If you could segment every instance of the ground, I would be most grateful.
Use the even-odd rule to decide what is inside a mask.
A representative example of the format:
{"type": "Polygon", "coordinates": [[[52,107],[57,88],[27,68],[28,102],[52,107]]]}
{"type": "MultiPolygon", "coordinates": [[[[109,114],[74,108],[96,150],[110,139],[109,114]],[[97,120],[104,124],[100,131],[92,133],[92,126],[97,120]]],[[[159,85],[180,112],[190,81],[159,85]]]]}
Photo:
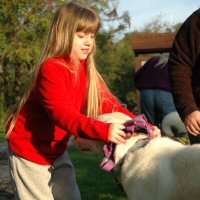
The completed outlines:
{"type": "Polygon", "coordinates": [[[7,152],[7,147],[6,143],[0,143],[0,200],[14,200],[14,199],[11,187],[10,180],[9,169],[8,165],[7,152]]]}

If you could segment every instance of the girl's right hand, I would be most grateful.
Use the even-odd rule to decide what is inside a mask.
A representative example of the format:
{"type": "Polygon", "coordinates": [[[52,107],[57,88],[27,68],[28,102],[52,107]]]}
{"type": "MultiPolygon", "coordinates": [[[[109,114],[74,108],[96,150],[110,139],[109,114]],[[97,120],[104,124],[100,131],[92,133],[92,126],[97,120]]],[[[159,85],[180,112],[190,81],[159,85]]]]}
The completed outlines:
{"type": "Polygon", "coordinates": [[[125,130],[125,126],[121,124],[117,124],[113,123],[110,126],[108,136],[108,141],[111,142],[118,144],[125,143],[126,133],[122,130],[125,130]]]}

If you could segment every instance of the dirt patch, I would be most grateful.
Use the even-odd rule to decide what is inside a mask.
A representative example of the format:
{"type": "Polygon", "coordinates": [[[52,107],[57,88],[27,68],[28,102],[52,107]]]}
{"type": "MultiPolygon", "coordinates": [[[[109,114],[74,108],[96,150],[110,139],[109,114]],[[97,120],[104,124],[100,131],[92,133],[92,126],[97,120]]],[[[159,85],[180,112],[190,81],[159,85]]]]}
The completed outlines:
{"type": "Polygon", "coordinates": [[[7,144],[5,143],[1,143],[0,146],[0,200],[14,200],[14,198],[12,190],[10,181],[9,168],[7,156],[7,144]]]}

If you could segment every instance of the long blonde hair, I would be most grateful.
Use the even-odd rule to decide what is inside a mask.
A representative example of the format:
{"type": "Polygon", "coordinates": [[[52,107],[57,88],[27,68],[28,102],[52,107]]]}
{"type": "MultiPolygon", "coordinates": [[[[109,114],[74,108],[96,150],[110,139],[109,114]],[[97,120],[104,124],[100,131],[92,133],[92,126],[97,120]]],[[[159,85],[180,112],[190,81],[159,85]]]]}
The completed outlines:
{"type": "MultiPolygon", "coordinates": [[[[44,48],[38,61],[33,70],[32,76],[29,87],[19,102],[15,107],[9,117],[7,121],[8,128],[6,137],[8,138],[11,132],[15,125],[18,115],[30,96],[31,92],[34,88],[36,79],[38,75],[39,70],[43,62],[49,58],[56,57],[60,57],[69,56],[71,52],[74,34],[79,31],[82,31],[86,33],[92,33],[96,34],[98,32],[100,25],[100,21],[99,17],[96,12],[77,3],[71,2],[64,4],[59,8],[54,17],[50,28],[44,48]]],[[[95,41],[93,48],[87,59],[88,86],[87,93],[87,115],[94,118],[101,113],[101,109],[102,99],[100,94],[101,90],[100,89],[103,81],[100,75],[97,71],[95,65],[94,59],[94,55],[96,48],[95,41]]],[[[76,68],[73,70],[76,72],[76,68]]]]}

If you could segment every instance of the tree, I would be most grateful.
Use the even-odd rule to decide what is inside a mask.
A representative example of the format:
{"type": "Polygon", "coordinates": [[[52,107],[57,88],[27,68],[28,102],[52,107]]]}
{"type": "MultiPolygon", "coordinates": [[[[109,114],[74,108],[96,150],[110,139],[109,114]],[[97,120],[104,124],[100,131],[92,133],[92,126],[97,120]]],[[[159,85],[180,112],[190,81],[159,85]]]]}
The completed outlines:
{"type": "Polygon", "coordinates": [[[115,32],[125,30],[127,27],[128,25],[130,28],[130,17],[128,12],[126,11],[123,12],[121,16],[120,14],[119,16],[118,11],[119,0],[77,0],[77,2],[80,2],[85,4],[85,5],[90,7],[98,11],[101,18],[102,24],[102,29],[104,30],[107,28],[108,31],[112,31],[115,32]]]}
{"type": "Polygon", "coordinates": [[[41,47],[44,42],[44,36],[48,26],[49,26],[50,13],[55,11],[55,2],[58,4],[59,1],[53,1],[48,0],[42,1],[37,0],[33,1],[29,0],[13,0],[9,1],[9,3],[5,0],[0,0],[0,60],[2,64],[2,69],[1,78],[3,85],[1,88],[1,110],[0,111],[2,120],[2,114],[12,105],[18,100],[28,80],[31,69],[39,55],[41,47]]]}
{"type": "Polygon", "coordinates": [[[175,25],[170,25],[170,23],[163,20],[163,16],[161,15],[157,15],[148,22],[145,24],[144,25],[141,31],[142,32],[156,32],[154,33],[163,32],[173,32],[178,30],[181,24],[179,23],[175,25]]]}
{"type": "MultiPolygon", "coordinates": [[[[0,104],[1,102],[0,111],[0,119],[4,118],[3,114],[10,110],[11,106],[17,102],[26,87],[31,71],[39,56],[42,49],[52,16],[63,1],[61,0],[10,0],[9,3],[5,0],[0,0],[0,63],[2,63],[0,74],[1,89],[0,92],[0,104]]],[[[98,37],[99,41],[98,44],[109,43],[113,45],[107,47],[115,49],[115,45],[112,41],[116,32],[124,30],[129,22],[129,15],[125,12],[122,16],[118,16],[117,12],[118,0],[80,0],[78,1],[90,6],[98,11],[103,20],[103,26],[98,37]],[[110,28],[105,28],[105,23],[111,23],[112,25],[106,26],[110,28]]],[[[110,80],[111,79],[115,80],[114,76],[119,78],[119,75],[114,75],[115,71],[117,72],[116,66],[112,65],[110,80]]],[[[98,47],[98,52],[104,52],[99,48],[104,48],[104,44],[98,47]]],[[[109,59],[107,64],[105,61],[105,66],[109,66],[109,59]]],[[[107,80],[109,81],[107,82],[114,83],[114,81],[107,80]]],[[[112,90],[115,90],[114,86],[112,90]]]]}
{"type": "Polygon", "coordinates": [[[133,82],[134,64],[134,57],[131,44],[131,34],[127,34],[124,38],[116,42],[113,41],[113,34],[111,33],[109,34],[101,31],[97,38],[97,46],[100,46],[97,50],[96,62],[98,69],[104,78],[106,82],[111,90],[115,95],[117,97],[123,102],[127,104],[130,109],[133,109],[133,99],[135,91],[133,82]]]}

